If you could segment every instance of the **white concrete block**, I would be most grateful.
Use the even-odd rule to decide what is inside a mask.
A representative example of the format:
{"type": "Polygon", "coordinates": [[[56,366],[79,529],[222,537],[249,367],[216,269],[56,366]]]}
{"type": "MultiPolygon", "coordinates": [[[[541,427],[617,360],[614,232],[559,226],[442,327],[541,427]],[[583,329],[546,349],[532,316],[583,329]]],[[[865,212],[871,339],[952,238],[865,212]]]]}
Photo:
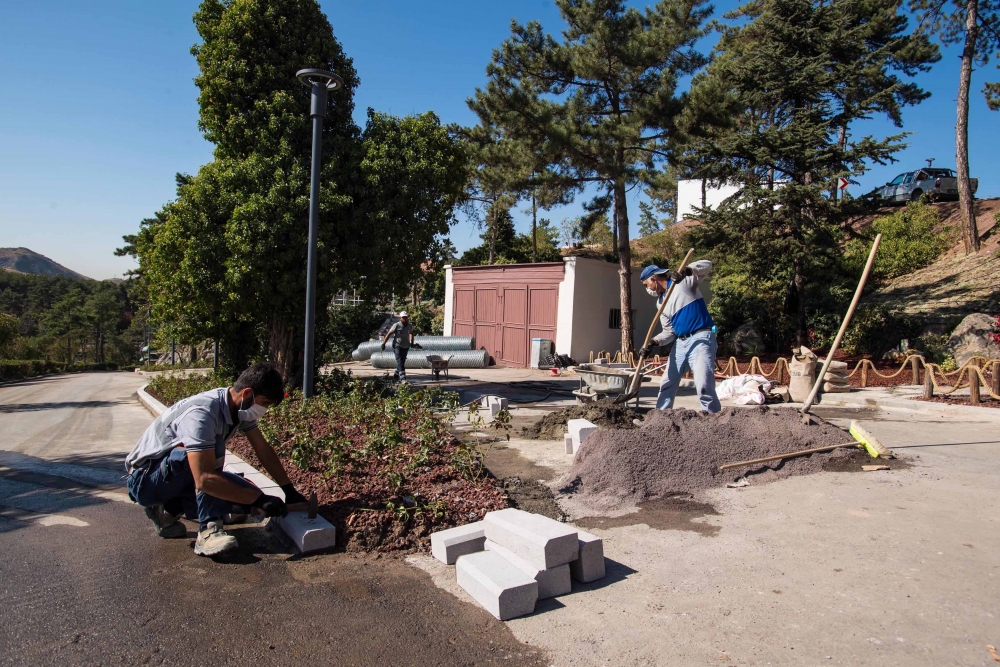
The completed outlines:
{"type": "Polygon", "coordinates": [[[578,531],[579,558],[569,563],[569,567],[572,578],[582,583],[588,583],[603,578],[605,574],[605,562],[603,552],[603,542],[601,538],[583,531],[578,531]]]}
{"type": "Polygon", "coordinates": [[[454,564],[460,556],[477,552],[484,550],[485,534],[482,520],[468,524],[435,532],[431,536],[432,554],[435,558],[448,565],[454,564]]]}
{"type": "Polygon", "coordinates": [[[508,409],[508,399],[503,397],[491,396],[484,396],[481,400],[481,407],[488,410],[491,417],[495,417],[501,410],[508,409]]]}
{"type": "Polygon", "coordinates": [[[564,436],[565,453],[571,455],[575,454],[576,450],[572,436],[567,432],[564,436]]]}
{"type": "Polygon", "coordinates": [[[229,457],[227,456],[223,469],[227,472],[246,475],[253,474],[260,474],[258,470],[244,461],[233,462],[229,462],[229,457]]]}
{"type": "Polygon", "coordinates": [[[488,611],[501,621],[532,613],[538,598],[538,583],[526,573],[496,553],[485,551],[462,556],[457,560],[456,571],[458,584],[488,611]]]}
{"type": "Polygon", "coordinates": [[[574,447],[574,453],[578,451],[587,438],[598,430],[597,426],[585,419],[572,419],[567,422],[568,430],[573,439],[574,447]]]}
{"type": "Polygon", "coordinates": [[[577,530],[571,526],[540,515],[512,508],[487,513],[483,521],[487,539],[501,545],[539,570],[550,569],[576,559],[579,552],[577,530]]]}
{"type": "Polygon", "coordinates": [[[336,528],[321,516],[309,520],[307,512],[293,512],[284,517],[274,519],[285,533],[289,536],[302,553],[307,553],[323,549],[333,548],[336,544],[336,528]]]}
{"type": "Polygon", "coordinates": [[[570,565],[566,564],[542,571],[528,563],[506,548],[489,540],[485,541],[485,550],[494,552],[504,558],[533,578],[538,584],[538,599],[545,599],[571,593],[570,565]]]}

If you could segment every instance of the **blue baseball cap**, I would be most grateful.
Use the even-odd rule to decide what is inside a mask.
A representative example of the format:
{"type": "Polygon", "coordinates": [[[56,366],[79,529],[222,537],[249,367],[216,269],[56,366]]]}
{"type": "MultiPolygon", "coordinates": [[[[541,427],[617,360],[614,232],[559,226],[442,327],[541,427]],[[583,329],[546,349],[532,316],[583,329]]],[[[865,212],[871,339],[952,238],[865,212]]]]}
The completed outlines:
{"type": "Polygon", "coordinates": [[[652,276],[667,273],[668,271],[667,269],[663,269],[655,265],[649,265],[643,269],[640,276],[640,280],[644,281],[652,277],[652,276]]]}

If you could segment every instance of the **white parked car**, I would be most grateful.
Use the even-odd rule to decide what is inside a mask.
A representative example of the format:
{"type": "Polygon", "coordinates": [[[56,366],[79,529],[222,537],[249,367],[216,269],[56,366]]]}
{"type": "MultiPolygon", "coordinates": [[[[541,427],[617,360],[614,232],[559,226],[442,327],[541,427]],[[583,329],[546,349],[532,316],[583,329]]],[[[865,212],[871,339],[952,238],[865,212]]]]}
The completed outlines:
{"type": "MultiPolygon", "coordinates": [[[[901,174],[890,182],[875,191],[876,198],[890,203],[901,202],[918,201],[923,194],[928,194],[932,200],[958,200],[958,194],[957,177],[952,169],[927,167],[922,169],[901,174]]],[[[973,194],[978,190],[978,178],[971,178],[970,183],[973,194]]]]}

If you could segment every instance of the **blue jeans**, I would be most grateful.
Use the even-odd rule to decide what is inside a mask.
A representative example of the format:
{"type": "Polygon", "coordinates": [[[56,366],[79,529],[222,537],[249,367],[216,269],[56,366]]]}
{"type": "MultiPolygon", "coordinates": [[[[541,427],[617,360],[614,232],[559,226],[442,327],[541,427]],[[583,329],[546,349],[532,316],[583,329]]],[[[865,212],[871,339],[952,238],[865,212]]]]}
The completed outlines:
{"type": "Polygon", "coordinates": [[[692,371],[702,410],[711,413],[719,412],[722,407],[717,396],[714,375],[717,347],[716,335],[709,331],[704,331],[695,334],[684,340],[678,338],[671,349],[666,367],[662,377],[656,404],[657,409],[671,409],[682,377],[688,370],[692,371]]]}
{"type": "MultiPolygon", "coordinates": [[[[210,521],[222,521],[225,514],[234,512],[249,513],[248,507],[202,493],[197,491],[184,448],[177,447],[158,461],[152,463],[145,469],[136,469],[129,477],[127,483],[130,498],[144,507],[163,505],[166,511],[176,517],[182,513],[187,519],[199,521],[200,529],[204,530],[210,521]]],[[[221,472],[221,474],[237,484],[249,488],[258,488],[234,473],[221,472]]]]}
{"type": "Polygon", "coordinates": [[[405,363],[409,349],[408,347],[394,347],[394,349],[396,360],[396,369],[395,376],[397,380],[406,380],[405,363]]]}

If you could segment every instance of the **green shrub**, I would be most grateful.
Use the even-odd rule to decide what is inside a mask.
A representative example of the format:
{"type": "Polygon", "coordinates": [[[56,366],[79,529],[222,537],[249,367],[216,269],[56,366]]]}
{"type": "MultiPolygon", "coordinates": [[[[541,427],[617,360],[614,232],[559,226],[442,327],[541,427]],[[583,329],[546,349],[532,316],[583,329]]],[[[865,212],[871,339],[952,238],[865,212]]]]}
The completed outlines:
{"type": "Polygon", "coordinates": [[[880,232],[883,236],[872,270],[872,277],[880,281],[889,280],[913,272],[930,264],[952,245],[956,238],[956,231],[953,227],[941,226],[936,209],[924,202],[912,203],[890,215],[876,219],[866,233],[864,238],[852,240],[845,249],[845,260],[852,269],[860,273],[866,261],[874,236],[880,232]]]}
{"type": "Polygon", "coordinates": [[[8,381],[34,377],[46,374],[55,373],[63,371],[64,365],[49,361],[37,360],[0,360],[0,381],[8,381]]]}
{"type": "Polygon", "coordinates": [[[860,308],[855,314],[842,342],[842,348],[850,354],[867,354],[880,359],[884,354],[898,345],[902,339],[914,339],[919,333],[919,327],[911,319],[901,312],[883,305],[860,308]]]}
{"type": "Polygon", "coordinates": [[[359,343],[369,340],[377,331],[386,317],[385,313],[374,312],[371,304],[337,306],[331,309],[327,324],[319,333],[319,347],[323,352],[324,360],[328,363],[350,360],[350,355],[359,343]]]}
{"type": "Polygon", "coordinates": [[[168,406],[184,398],[218,387],[228,387],[231,383],[231,378],[220,371],[215,371],[206,374],[198,373],[187,374],[170,372],[152,377],[147,388],[162,402],[168,406]]]}

